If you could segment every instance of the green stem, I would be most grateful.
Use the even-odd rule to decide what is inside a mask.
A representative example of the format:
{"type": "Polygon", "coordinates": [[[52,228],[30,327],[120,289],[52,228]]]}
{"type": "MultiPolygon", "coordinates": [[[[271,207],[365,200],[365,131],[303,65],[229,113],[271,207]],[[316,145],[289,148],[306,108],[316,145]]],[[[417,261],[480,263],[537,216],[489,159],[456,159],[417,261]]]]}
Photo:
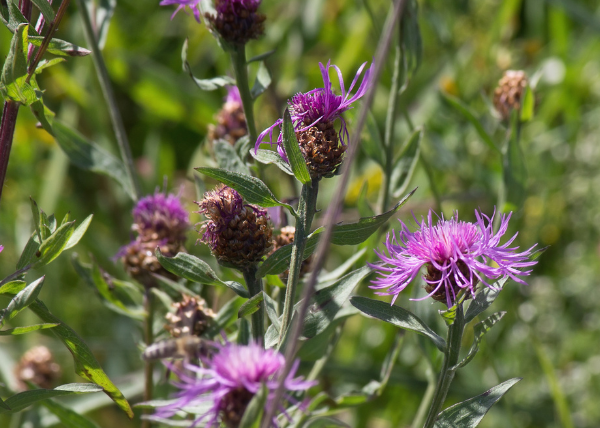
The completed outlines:
{"type": "Polygon", "coordinates": [[[240,46],[236,46],[231,53],[232,62],[236,79],[236,84],[240,93],[250,141],[252,148],[256,142],[258,136],[256,130],[253,107],[254,103],[250,90],[248,75],[248,71],[246,59],[245,45],[240,46]]]}
{"type": "Polygon", "coordinates": [[[431,365],[428,359],[428,366],[426,370],[426,376],[428,384],[416,414],[411,425],[412,428],[417,428],[423,425],[427,411],[431,403],[436,387],[436,379],[433,367],[431,365]]]}
{"type": "Polygon", "coordinates": [[[82,17],[85,36],[87,42],[92,52],[93,61],[102,91],[106,102],[116,138],[129,182],[137,199],[141,196],[141,190],[134,167],[130,146],[112,87],[110,80],[97,38],[92,25],[88,9],[84,0],[77,0],[79,11],[82,17]]]}
{"type": "Polygon", "coordinates": [[[458,363],[458,361],[465,322],[462,303],[457,305],[456,313],[456,317],[453,324],[449,326],[447,338],[447,347],[444,356],[443,365],[438,380],[424,428],[433,428],[438,415],[440,413],[456,371],[453,367],[458,363]]]}
{"type": "MultiPolygon", "coordinates": [[[[143,304],[146,315],[144,322],[144,339],[146,346],[150,346],[153,342],[153,323],[154,319],[153,308],[153,296],[151,288],[146,288],[143,299],[143,304]]],[[[145,384],[143,398],[144,401],[149,401],[152,399],[153,389],[153,362],[146,359],[144,369],[144,376],[145,384]]],[[[142,420],[141,428],[150,428],[150,420],[142,420]]],[[[146,414],[151,412],[145,411],[146,414]]]]}
{"type": "MultiPolygon", "coordinates": [[[[252,314],[252,325],[251,327],[253,339],[258,343],[264,343],[264,302],[261,302],[258,310],[252,314]]],[[[256,273],[257,269],[255,265],[243,271],[243,275],[250,294],[251,298],[263,291],[262,280],[261,278],[256,278],[256,273]]]]}
{"type": "Polygon", "coordinates": [[[398,37],[398,42],[395,48],[395,54],[394,67],[392,81],[388,103],[388,107],[385,125],[384,144],[386,152],[385,178],[384,189],[381,212],[386,212],[389,205],[391,181],[393,164],[394,145],[392,141],[394,133],[396,113],[399,96],[399,90],[400,72],[402,61],[402,56],[401,41],[398,37]]]}
{"type": "Polygon", "coordinates": [[[294,240],[292,247],[292,251],[284,305],[283,316],[279,337],[279,344],[283,343],[286,332],[291,322],[295,300],[297,286],[303,260],[303,255],[307,239],[316,209],[316,203],[318,191],[318,181],[314,180],[309,183],[303,185],[302,188],[298,208],[298,217],[296,221],[294,240]]]}

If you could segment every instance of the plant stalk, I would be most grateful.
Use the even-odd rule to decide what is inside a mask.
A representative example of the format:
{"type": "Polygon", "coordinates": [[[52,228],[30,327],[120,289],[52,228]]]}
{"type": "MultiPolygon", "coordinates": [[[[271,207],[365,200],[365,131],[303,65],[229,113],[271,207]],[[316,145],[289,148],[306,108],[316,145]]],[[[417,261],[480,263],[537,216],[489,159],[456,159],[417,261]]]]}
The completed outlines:
{"type": "MultiPolygon", "coordinates": [[[[252,319],[251,330],[253,339],[258,343],[264,343],[264,301],[261,302],[258,310],[252,314],[251,319],[252,319]]],[[[262,279],[256,277],[256,273],[257,269],[255,265],[243,271],[243,275],[250,294],[251,298],[263,291],[262,279]]]]}
{"type": "Polygon", "coordinates": [[[257,140],[258,135],[257,134],[253,108],[254,104],[249,84],[248,71],[246,56],[245,45],[234,47],[231,53],[231,57],[236,80],[236,84],[240,93],[250,141],[252,148],[257,140]]]}
{"type": "MultiPolygon", "coordinates": [[[[146,315],[144,322],[144,339],[146,346],[150,346],[153,342],[153,323],[154,319],[153,306],[153,296],[150,288],[146,287],[143,300],[143,304],[146,315]]],[[[144,401],[149,401],[152,399],[153,389],[153,367],[154,365],[152,361],[146,360],[144,368],[144,378],[145,382],[143,398],[144,401]]],[[[152,423],[148,420],[142,420],[141,428],[149,428],[152,423]]],[[[150,413],[147,409],[144,413],[150,413]]]]}
{"type": "Polygon", "coordinates": [[[122,160],[124,164],[127,176],[134,193],[138,200],[141,195],[141,188],[135,170],[130,146],[122,119],[110,81],[108,73],[98,42],[97,36],[92,25],[89,13],[84,0],[77,0],[79,11],[82,17],[85,36],[87,43],[91,49],[93,60],[103,95],[107,104],[116,139],[118,144],[122,160]]]}
{"type": "Polygon", "coordinates": [[[298,212],[299,216],[296,220],[294,240],[292,246],[292,251],[283,311],[283,319],[279,335],[279,344],[282,345],[286,332],[290,325],[292,318],[298,282],[303,260],[303,255],[307,239],[316,209],[316,203],[318,192],[318,181],[312,179],[311,183],[303,184],[298,207],[298,212]]]}
{"type": "Polygon", "coordinates": [[[434,393],[433,398],[427,417],[424,428],[433,428],[436,421],[437,417],[441,410],[449,390],[452,381],[455,375],[456,369],[452,369],[458,362],[465,322],[464,321],[464,315],[462,303],[458,303],[456,311],[456,316],[453,324],[449,326],[447,338],[447,347],[444,353],[444,359],[442,368],[438,378],[438,382],[434,393]]]}

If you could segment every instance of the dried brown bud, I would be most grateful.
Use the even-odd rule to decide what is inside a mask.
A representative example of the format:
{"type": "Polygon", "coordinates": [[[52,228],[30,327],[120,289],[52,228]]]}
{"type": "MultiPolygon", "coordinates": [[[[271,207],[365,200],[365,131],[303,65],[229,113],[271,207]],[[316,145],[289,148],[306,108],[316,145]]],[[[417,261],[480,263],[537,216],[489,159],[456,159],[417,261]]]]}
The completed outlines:
{"type": "Polygon", "coordinates": [[[345,145],[340,144],[338,134],[335,129],[332,122],[318,123],[304,131],[296,132],[301,151],[307,164],[312,179],[317,180],[323,177],[331,177],[335,172],[343,160],[343,156],[346,149],[345,145]]]}
{"type": "Polygon", "coordinates": [[[19,381],[19,387],[22,391],[28,389],[26,382],[30,382],[42,388],[49,389],[53,388],[54,384],[61,374],[61,368],[53,359],[51,352],[46,346],[36,346],[27,351],[22,357],[14,370],[16,377],[19,381]]]}
{"type": "Polygon", "coordinates": [[[200,336],[206,331],[214,319],[215,315],[213,311],[208,307],[204,299],[191,297],[184,295],[183,300],[172,304],[175,311],[166,314],[167,323],[165,327],[173,337],[177,338],[181,336],[189,335],[200,336]]]}
{"type": "Polygon", "coordinates": [[[512,110],[520,110],[522,103],[522,98],[528,83],[527,77],[524,71],[507,70],[504,74],[494,92],[494,96],[493,100],[494,106],[504,120],[509,120],[512,110]]]}

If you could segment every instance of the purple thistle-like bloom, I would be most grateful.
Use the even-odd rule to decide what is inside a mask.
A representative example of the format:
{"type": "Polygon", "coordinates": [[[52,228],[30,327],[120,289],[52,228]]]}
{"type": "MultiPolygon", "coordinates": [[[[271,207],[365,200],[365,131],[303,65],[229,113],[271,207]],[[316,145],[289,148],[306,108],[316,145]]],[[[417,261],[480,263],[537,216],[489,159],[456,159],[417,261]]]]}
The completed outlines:
{"type": "Polygon", "coordinates": [[[176,14],[181,10],[185,10],[185,7],[189,7],[193,14],[197,22],[200,22],[200,15],[199,6],[200,0],[163,0],[158,4],[161,6],[177,5],[176,11],[172,14],[171,19],[173,19],[176,14]]]}
{"type": "Polygon", "coordinates": [[[492,289],[497,289],[485,279],[496,279],[502,276],[507,276],[519,283],[526,284],[518,275],[529,275],[531,270],[522,271],[518,269],[535,265],[537,261],[527,261],[535,245],[526,251],[518,253],[518,247],[508,248],[516,237],[517,233],[504,244],[500,246],[500,239],[506,233],[511,214],[502,215],[500,229],[495,234],[492,227],[494,215],[490,218],[475,210],[476,223],[459,221],[457,211],[448,221],[442,216],[434,226],[432,220],[432,211],[420,222],[415,220],[420,229],[411,233],[406,224],[400,221],[402,227],[397,238],[395,233],[387,236],[386,245],[388,255],[375,251],[385,265],[370,265],[381,273],[370,287],[377,290],[388,289],[375,294],[384,295],[393,295],[392,305],[401,291],[417,276],[423,266],[427,266],[427,273],[424,278],[428,295],[420,300],[430,297],[444,302],[451,308],[459,291],[465,288],[473,297],[478,281],[492,289]],[[490,261],[494,262],[494,266],[487,265],[490,261]]]}
{"type": "Polygon", "coordinates": [[[240,8],[248,10],[250,12],[255,12],[258,8],[262,0],[217,0],[215,3],[216,12],[221,13],[227,13],[231,9],[236,10],[240,8]]]}
{"type": "Polygon", "coordinates": [[[188,213],[183,207],[179,198],[172,194],[166,194],[157,192],[153,195],[147,196],[139,200],[132,212],[134,220],[140,230],[167,227],[168,225],[175,224],[185,229],[189,224],[189,218],[188,213]]]}
{"type": "MultiPolygon", "coordinates": [[[[332,65],[330,60],[326,65],[319,63],[323,80],[324,87],[315,89],[305,93],[299,93],[293,96],[288,102],[290,113],[296,132],[302,132],[320,123],[326,124],[334,122],[338,117],[341,121],[341,127],[339,131],[339,139],[344,146],[349,137],[346,123],[341,114],[352,108],[352,104],[365,94],[371,82],[372,65],[365,71],[362,81],[354,95],[350,95],[368,62],[363,63],[358,70],[350,86],[346,91],[341,71],[336,65],[332,65]],[[342,95],[336,95],[333,91],[329,71],[330,67],[336,71],[342,95]]],[[[268,135],[268,142],[273,144],[273,133],[275,128],[280,127],[284,120],[280,118],[272,125],[263,131],[259,136],[255,144],[255,152],[263,142],[264,138],[268,135]]],[[[279,154],[287,161],[282,142],[281,132],[276,142],[279,154]]]]}
{"type": "MultiPolygon", "coordinates": [[[[204,367],[187,364],[185,368],[198,376],[190,376],[183,373],[178,373],[180,380],[176,385],[179,389],[177,401],[160,409],[155,416],[168,418],[186,406],[197,406],[209,403],[209,410],[193,422],[193,426],[204,421],[207,428],[218,427],[222,421],[228,426],[237,426],[253,396],[265,385],[268,392],[266,406],[271,406],[285,363],[285,357],[273,349],[265,350],[260,344],[252,343],[246,346],[230,343],[217,346],[217,353],[211,358],[203,358],[204,367]]],[[[296,361],[284,381],[285,391],[301,391],[310,388],[315,382],[304,381],[302,377],[294,377],[300,361],[296,361]]],[[[295,401],[288,395],[284,395],[288,400],[295,401]]]]}

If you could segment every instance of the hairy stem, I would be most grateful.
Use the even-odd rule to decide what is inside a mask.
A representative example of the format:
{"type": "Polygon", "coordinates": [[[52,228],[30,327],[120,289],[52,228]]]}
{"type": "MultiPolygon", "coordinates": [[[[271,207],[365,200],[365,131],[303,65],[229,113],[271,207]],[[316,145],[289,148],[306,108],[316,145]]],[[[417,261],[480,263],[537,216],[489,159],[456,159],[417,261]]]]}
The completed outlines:
{"type": "Polygon", "coordinates": [[[298,282],[303,260],[303,255],[307,239],[316,209],[316,203],[318,191],[318,181],[314,180],[302,186],[298,209],[299,216],[296,220],[294,240],[292,246],[292,251],[283,312],[283,319],[279,336],[279,345],[283,342],[284,337],[292,319],[293,310],[298,282]]]}
{"type": "Polygon", "coordinates": [[[88,10],[84,0],[77,0],[78,7],[82,18],[86,40],[91,50],[96,71],[105,100],[108,106],[109,113],[120,152],[131,188],[138,199],[141,195],[141,190],[137,176],[135,172],[131,150],[123,122],[110,81],[107,69],[99,46],[97,37],[94,31],[88,10]]]}
{"type": "MultiPolygon", "coordinates": [[[[150,346],[153,342],[153,323],[154,319],[153,308],[153,296],[150,288],[146,288],[144,295],[143,304],[146,315],[144,322],[144,339],[146,346],[150,346]]],[[[148,401],[152,399],[153,389],[153,362],[145,359],[144,376],[145,384],[143,398],[144,401],[148,401]]],[[[150,428],[150,421],[143,419],[141,428],[150,428]]],[[[147,409],[144,413],[148,413],[147,409]]]]}
{"type": "Polygon", "coordinates": [[[256,142],[257,138],[257,134],[253,108],[254,102],[251,93],[248,76],[248,69],[246,59],[245,45],[240,46],[236,46],[231,53],[231,57],[236,80],[236,84],[239,90],[247,126],[249,138],[252,147],[256,142]]]}
{"type": "MultiPolygon", "coordinates": [[[[261,302],[258,310],[251,315],[252,321],[251,330],[253,339],[258,343],[264,343],[264,301],[261,302]]],[[[263,291],[262,280],[261,278],[256,278],[256,266],[253,266],[243,271],[243,275],[250,294],[251,298],[263,291]]]]}
{"type": "Polygon", "coordinates": [[[453,324],[449,326],[447,338],[447,347],[444,353],[444,359],[442,368],[439,376],[438,381],[424,426],[424,428],[433,428],[438,415],[440,413],[456,371],[453,367],[457,364],[460,351],[463,332],[465,323],[462,303],[458,303],[456,311],[456,317],[453,324]]]}

